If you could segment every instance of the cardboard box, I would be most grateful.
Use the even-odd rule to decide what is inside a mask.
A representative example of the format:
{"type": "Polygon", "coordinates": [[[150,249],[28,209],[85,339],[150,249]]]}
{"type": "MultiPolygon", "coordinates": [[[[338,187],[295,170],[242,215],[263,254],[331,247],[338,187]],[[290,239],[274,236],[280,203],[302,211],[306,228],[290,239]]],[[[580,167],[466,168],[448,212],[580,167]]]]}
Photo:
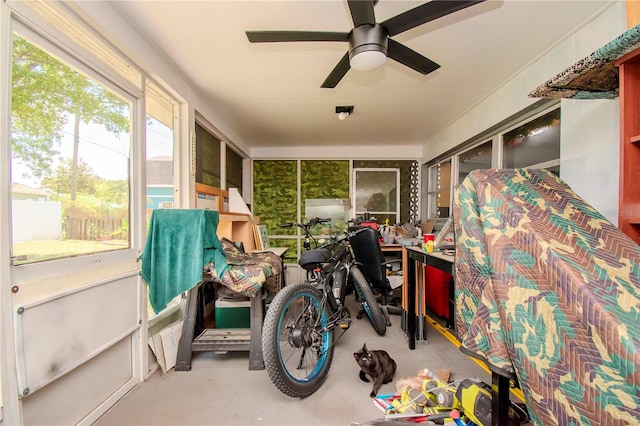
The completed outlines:
{"type": "Polygon", "coordinates": [[[238,301],[216,300],[215,303],[215,328],[250,328],[250,301],[238,301]]]}

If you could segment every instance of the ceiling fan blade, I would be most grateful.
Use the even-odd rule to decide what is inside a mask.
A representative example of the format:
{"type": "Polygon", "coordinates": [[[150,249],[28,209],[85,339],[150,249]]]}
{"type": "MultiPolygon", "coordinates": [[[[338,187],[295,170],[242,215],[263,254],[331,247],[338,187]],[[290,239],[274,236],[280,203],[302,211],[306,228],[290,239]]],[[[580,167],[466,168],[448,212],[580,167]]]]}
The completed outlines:
{"type": "Polygon", "coordinates": [[[246,35],[251,43],[276,42],[299,42],[322,41],[331,41],[348,42],[348,33],[338,32],[306,31],[246,31],[246,35]]]}
{"type": "Polygon", "coordinates": [[[348,4],[354,25],[356,27],[365,24],[376,25],[374,10],[374,4],[373,0],[348,0],[348,4]]]}
{"type": "Polygon", "coordinates": [[[390,37],[449,14],[485,1],[486,0],[433,0],[429,2],[384,21],[381,25],[386,28],[389,36],[390,37]]]}
{"type": "Polygon", "coordinates": [[[341,59],[328,76],[321,86],[323,88],[335,88],[336,86],[349,70],[350,69],[349,56],[348,51],[341,59]]]}
{"type": "Polygon", "coordinates": [[[440,65],[423,56],[411,49],[397,42],[392,39],[388,39],[388,43],[387,56],[392,59],[404,65],[409,67],[422,74],[426,75],[441,67],[440,65]]]}

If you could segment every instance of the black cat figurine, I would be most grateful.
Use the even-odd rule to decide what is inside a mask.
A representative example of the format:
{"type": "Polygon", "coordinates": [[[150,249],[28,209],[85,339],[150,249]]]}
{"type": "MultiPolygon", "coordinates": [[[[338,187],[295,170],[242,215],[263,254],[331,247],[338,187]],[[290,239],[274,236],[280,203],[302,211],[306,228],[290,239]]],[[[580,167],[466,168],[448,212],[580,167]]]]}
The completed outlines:
{"type": "Polygon", "coordinates": [[[391,382],[395,373],[397,365],[387,352],[383,350],[368,350],[365,343],[362,348],[353,354],[356,361],[360,367],[359,378],[365,382],[369,382],[367,375],[373,380],[373,388],[369,396],[375,398],[381,385],[391,382]]]}

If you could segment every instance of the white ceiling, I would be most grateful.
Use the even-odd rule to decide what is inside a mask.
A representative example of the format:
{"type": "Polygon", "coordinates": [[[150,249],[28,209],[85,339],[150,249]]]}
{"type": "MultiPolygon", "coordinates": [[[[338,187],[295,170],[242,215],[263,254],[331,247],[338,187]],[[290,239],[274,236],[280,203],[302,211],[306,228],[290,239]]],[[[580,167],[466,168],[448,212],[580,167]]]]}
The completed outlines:
{"type": "MultiPolygon", "coordinates": [[[[392,37],[397,41],[440,64],[441,68],[425,76],[389,59],[381,69],[367,72],[349,71],[335,89],[324,89],[319,86],[347,50],[347,42],[248,43],[245,30],[317,30],[347,32],[353,27],[346,0],[306,1],[120,1],[117,6],[122,14],[174,62],[248,147],[372,145],[419,145],[452,122],[608,4],[608,0],[489,0],[392,37]],[[335,111],[336,105],[355,105],[354,114],[345,121],[338,121],[335,111]]],[[[419,5],[425,1],[380,0],[375,7],[376,20],[380,22],[419,5]]]]}

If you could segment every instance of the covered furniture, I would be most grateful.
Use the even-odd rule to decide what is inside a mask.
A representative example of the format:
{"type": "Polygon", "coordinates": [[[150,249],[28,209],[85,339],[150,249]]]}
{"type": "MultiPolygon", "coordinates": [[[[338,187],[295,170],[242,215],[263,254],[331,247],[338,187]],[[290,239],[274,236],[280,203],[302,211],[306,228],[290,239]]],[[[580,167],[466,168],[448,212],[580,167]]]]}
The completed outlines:
{"type": "Polygon", "coordinates": [[[263,289],[268,293],[276,293],[282,286],[282,259],[274,253],[266,251],[247,253],[233,242],[223,237],[221,243],[228,267],[228,273],[222,276],[217,273],[218,268],[212,263],[207,268],[213,279],[219,282],[234,291],[248,297],[253,297],[263,289]]]}
{"type": "Polygon", "coordinates": [[[197,209],[158,209],[153,211],[146,243],[142,256],[142,276],[148,284],[150,301],[155,312],[162,310],[175,297],[187,291],[187,303],[181,339],[179,344],[175,369],[179,371],[190,370],[192,351],[250,351],[250,369],[264,369],[261,348],[261,332],[264,313],[264,296],[267,291],[275,292],[279,288],[282,275],[281,260],[277,255],[267,253],[247,254],[236,248],[234,244],[224,238],[221,242],[216,233],[219,216],[217,211],[197,209]],[[250,329],[224,329],[206,328],[205,305],[216,299],[215,284],[222,285],[250,299],[250,329]]]}
{"type": "Polygon", "coordinates": [[[190,289],[202,280],[203,267],[213,264],[218,276],[225,276],[229,269],[222,245],[216,234],[219,219],[218,212],[214,211],[194,209],[157,209],[152,212],[144,250],[140,258],[142,263],[141,275],[148,285],[150,303],[156,313],[164,309],[169,301],[190,289]]]}
{"type": "Polygon", "coordinates": [[[532,421],[535,425],[568,424],[601,425],[637,424],[640,413],[640,249],[637,245],[584,201],[556,176],[543,170],[499,169],[472,171],[456,191],[454,211],[456,238],[456,324],[463,351],[472,356],[485,360],[492,371],[504,378],[514,378],[520,383],[532,421]]]}

